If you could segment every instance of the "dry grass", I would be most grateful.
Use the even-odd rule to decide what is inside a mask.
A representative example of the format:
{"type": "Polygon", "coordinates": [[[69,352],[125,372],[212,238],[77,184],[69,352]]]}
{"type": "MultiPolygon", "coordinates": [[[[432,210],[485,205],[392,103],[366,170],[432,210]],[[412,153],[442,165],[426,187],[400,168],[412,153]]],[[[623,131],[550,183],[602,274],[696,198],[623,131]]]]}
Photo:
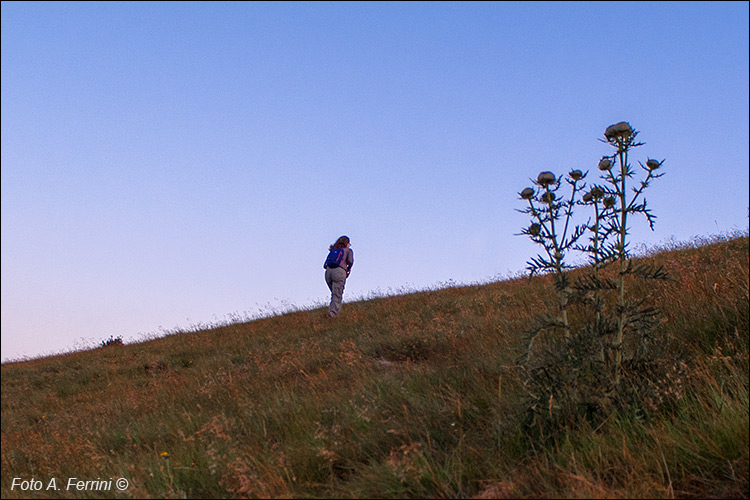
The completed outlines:
{"type": "Polygon", "coordinates": [[[95,350],[2,365],[2,497],[264,497],[672,498],[748,498],[748,237],[742,236],[660,250],[642,258],[665,266],[675,280],[633,291],[650,297],[664,312],[659,334],[671,340],[683,369],[678,404],[646,421],[627,411],[612,414],[599,428],[568,428],[553,446],[539,449],[519,429],[517,416],[522,397],[517,359],[522,337],[534,313],[553,308],[549,277],[515,279],[478,286],[456,287],[345,304],[342,317],[330,322],[320,308],[166,337],[132,345],[105,345],[95,350]],[[125,491],[68,491],[63,488],[70,477],[90,480],[126,477],[130,485],[125,491]],[[11,488],[14,478],[41,480],[46,485],[54,477],[61,490],[29,492],[11,488]]]}

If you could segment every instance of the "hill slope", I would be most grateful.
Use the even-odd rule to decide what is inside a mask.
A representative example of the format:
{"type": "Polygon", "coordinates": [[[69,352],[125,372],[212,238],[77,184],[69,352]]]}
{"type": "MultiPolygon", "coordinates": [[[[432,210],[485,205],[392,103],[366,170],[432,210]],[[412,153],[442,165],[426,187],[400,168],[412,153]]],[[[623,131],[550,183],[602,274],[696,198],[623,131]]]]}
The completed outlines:
{"type": "Polygon", "coordinates": [[[480,286],[444,289],[346,304],[340,318],[330,321],[320,309],[172,336],[133,345],[113,345],[90,351],[2,365],[2,497],[499,497],[744,497],[748,497],[748,237],[744,236],[663,251],[643,258],[664,265],[675,280],[639,290],[663,310],[658,334],[670,340],[682,370],[676,404],[648,415],[626,411],[614,412],[596,428],[583,425],[566,428],[552,444],[534,442],[519,423],[523,408],[523,381],[516,362],[524,334],[534,315],[552,308],[548,278],[516,279],[480,286]]]}

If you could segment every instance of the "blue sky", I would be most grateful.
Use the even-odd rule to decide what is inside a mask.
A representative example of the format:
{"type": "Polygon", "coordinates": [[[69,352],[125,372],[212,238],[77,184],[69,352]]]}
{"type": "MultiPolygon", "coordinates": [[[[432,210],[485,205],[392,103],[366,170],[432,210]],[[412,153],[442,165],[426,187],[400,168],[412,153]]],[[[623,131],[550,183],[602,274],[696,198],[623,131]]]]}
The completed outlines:
{"type": "Polygon", "coordinates": [[[575,168],[590,171],[589,180],[596,180],[598,159],[611,151],[599,141],[607,125],[628,120],[646,144],[634,152],[634,160],[665,159],[664,176],[645,193],[657,219],[653,233],[642,219],[633,222],[631,242],[651,244],[748,228],[748,2],[520,2],[318,3],[2,2],[2,360],[59,352],[115,336],[134,341],[157,332],[220,322],[232,317],[325,303],[329,297],[321,266],[330,244],[343,233],[351,237],[356,263],[344,294],[347,301],[390,290],[431,288],[447,282],[470,283],[518,273],[540,249],[516,233],[528,223],[517,194],[543,169],[561,174],[575,168]]]}

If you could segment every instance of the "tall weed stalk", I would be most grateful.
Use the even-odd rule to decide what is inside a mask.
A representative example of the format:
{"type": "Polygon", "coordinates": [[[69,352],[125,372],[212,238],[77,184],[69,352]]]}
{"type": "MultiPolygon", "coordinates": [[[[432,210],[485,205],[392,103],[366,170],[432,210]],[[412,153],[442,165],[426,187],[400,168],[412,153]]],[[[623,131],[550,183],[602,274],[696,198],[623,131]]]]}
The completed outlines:
{"type": "Polygon", "coordinates": [[[527,267],[531,275],[549,273],[553,274],[559,309],[557,318],[547,317],[542,321],[545,326],[558,326],[563,328],[566,337],[570,336],[570,325],[568,317],[568,308],[572,289],[566,272],[571,268],[564,260],[570,250],[575,248],[577,242],[585,233],[585,225],[572,228],[571,223],[577,196],[585,186],[583,180],[586,176],[579,170],[572,170],[565,179],[571,190],[570,198],[562,198],[558,195],[563,179],[548,171],[541,172],[533,183],[535,187],[526,188],[519,195],[528,202],[528,207],[520,211],[531,216],[532,224],[522,230],[522,234],[528,235],[534,242],[542,246],[546,255],[539,255],[528,262],[527,267]]]}
{"type": "Polygon", "coordinates": [[[572,187],[569,199],[556,196],[563,181],[550,172],[541,172],[533,186],[522,190],[519,196],[530,205],[520,212],[530,215],[533,223],[521,232],[543,247],[545,253],[528,261],[529,274],[553,274],[558,306],[558,316],[538,315],[535,324],[529,331],[527,346],[521,359],[526,375],[529,423],[534,425],[544,434],[575,419],[607,415],[613,406],[622,406],[638,394],[641,386],[637,374],[647,377],[664,364],[666,351],[654,338],[659,310],[645,298],[626,293],[630,280],[669,279],[662,267],[634,262],[629,251],[629,224],[634,216],[644,215],[653,231],[655,218],[647,206],[644,193],[652,181],[662,176],[659,170],[664,162],[650,159],[640,164],[644,174],[635,188],[636,171],[630,163],[630,150],[643,145],[635,140],[638,134],[626,121],[607,127],[602,141],[615,149],[614,153],[601,159],[598,164],[602,182],[588,188],[582,181],[587,174],[575,169],[565,180],[572,187]],[[591,266],[586,270],[576,270],[564,260],[573,251],[585,253],[591,266]],[[572,219],[576,207],[593,210],[593,219],[577,226],[572,219]],[[576,322],[571,321],[571,312],[575,312],[576,322]]]}

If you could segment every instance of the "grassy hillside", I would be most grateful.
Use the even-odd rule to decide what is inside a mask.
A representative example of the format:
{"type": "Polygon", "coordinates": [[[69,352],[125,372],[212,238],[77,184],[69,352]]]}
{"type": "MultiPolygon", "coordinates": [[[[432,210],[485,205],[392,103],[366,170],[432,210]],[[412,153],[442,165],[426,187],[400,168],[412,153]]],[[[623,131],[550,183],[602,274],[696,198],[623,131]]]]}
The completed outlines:
{"type": "Polygon", "coordinates": [[[89,351],[2,365],[2,497],[275,497],[676,498],[747,498],[749,493],[748,386],[748,239],[745,235],[661,250],[642,259],[664,265],[674,280],[632,289],[657,304],[664,314],[656,333],[667,342],[672,372],[652,385],[669,392],[670,405],[656,405],[651,397],[639,409],[620,408],[595,426],[584,423],[562,427],[552,442],[536,442],[521,424],[524,411],[524,382],[516,362],[533,316],[554,308],[548,277],[514,279],[485,285],[444,289],[345,304],[341,318],[329,320],[320,309],[167,337],[133,345],[111,345],[89,351]],[[23,484],[39,491],[21,490],[20,480],[40,482],[23,484]],[[117,478],[129,481],[122,491],[117,490],[117,478]]]}

